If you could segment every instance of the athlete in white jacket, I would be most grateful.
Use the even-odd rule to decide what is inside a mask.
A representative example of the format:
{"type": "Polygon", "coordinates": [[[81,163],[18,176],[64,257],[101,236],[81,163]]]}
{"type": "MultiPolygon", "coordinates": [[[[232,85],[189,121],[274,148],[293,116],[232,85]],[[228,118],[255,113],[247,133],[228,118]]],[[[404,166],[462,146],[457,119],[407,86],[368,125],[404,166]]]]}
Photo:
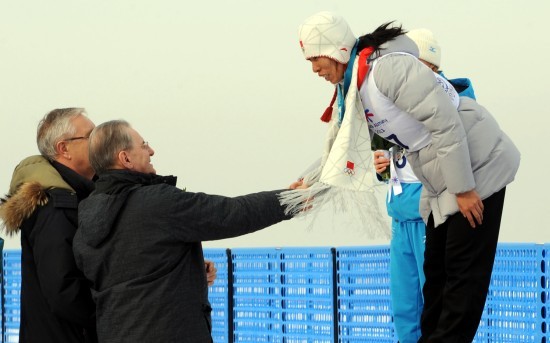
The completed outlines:
{"type": "MultiPolygon", "coordinates": [[[[520,153],[489,112],[469,97],[460,97],[448,81],[434,73],[418,60],[418,49],[401,28],[384,24],[371,33],[356,39],[344,19],[329,12],[321,12],[307,19],[299,29],[300,44],[306,59],[311,62],[313,72],[336,86],[339,107],[329,114],[338,116],[338,123],[346,123],[346,118],[362,117],[364,121],[353,124],[358,129],[345,132],[362,132],[360,126],[366,123],[370,131],[406,149],[406,157],[423,186],[420,212],[427,225],[426,234],[424,304],[421,342],[471,342],[477,329],[487,294],[497,243],[506,185],[512,182],[519,166],[520,153]]],[[[341,159],[341,170],[350,176],[359,168],[357,164],[341,159]]],[[[333,139],[331,150],[338,149],[339,138],[333,139]]],[[[365,157],[364,163],[372,163],[371,158],[365,157]]],[[[350,145],[345,149],[356,149],[350,145]]]]}

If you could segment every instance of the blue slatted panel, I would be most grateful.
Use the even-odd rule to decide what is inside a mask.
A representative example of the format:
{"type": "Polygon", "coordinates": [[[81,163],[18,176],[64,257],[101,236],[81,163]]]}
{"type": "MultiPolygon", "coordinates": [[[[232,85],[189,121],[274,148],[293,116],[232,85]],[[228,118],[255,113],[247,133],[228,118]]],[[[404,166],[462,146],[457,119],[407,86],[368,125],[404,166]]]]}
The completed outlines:
{"type": "Polygon", "coordinates": [[[542,260],[542,246],[534,244],[509,244],[499,244],[497,249],[490,286],[482,318],[474,342],[526,343],[533,342],[541,342],[541,326],[540,307],[538,303],[542,290],[540,286],[541,276],[540,267],[542,260]]]}
{"type": "Polygon", "coordinates": [[[293,343],[297,342],[330,343],[334,341],[333,286],[333,257],[331,248],[306,247],[300,248],[232,249],[234,285],[234,342],[278,342],[293,343]]]}
{"type": "Polygon", "coordinates": [[[330,248],[285,248],[281,250],[282,294],[283,329],[284,341],[290,343],[310,342],[315,343],[330,343],[334,342],[333,283],[333,255],[330,248]]]}
{"type": "Polygon", "coordinates": [[[540,265],[541,279],[541,296],[539,301],[540,305],[540,313],[542,321],[540,330],[542,334],[542,338],[540,342],[546,343],[550,343],[550,243],[547,243],[542,246],[542,260],[540,265]]]}
{"type": "Polygon", "coordinates": [[[336,254],[338,279],[337,283],[338,291],[338,318],[339,342],[344,343],[375,342],[386,343],[392,343],[396,341],[392,319],[391,304],[389,284],[389,246],[375,246],[371,247],[348,247],[338,248],[336,254]]]}
{"type": "MultiPolygon", "coordinates": [[[[333,294],[333,260],[331,248],[233,249],[232,254],[234,285],[229,285],[229,267],[225,249],[205,249],[205,258],[215,261],[219,276],[210,290],[209,298],[213,307],[213,336],[215,342],[301,342],[324,343],[332,342],[337,328],[338,342],[395,342],[391,313],[389,286],[389,246],[339,248],[336,253],[337,295],[333,294]],[[229,309],[229,287],[234,288],[233,309],[229,309]],[[228,319],[232,310],[234,330],[230,333],[228,319]],[[337,321],[333,316],[335,305],[337,312],[337,321]],[[332,303],[336,295],[337,305],[332,303]]],[[[522,244],[499,244],[486,305],[475,342],[550,342],[550,245],[522,244]]],[[[20,250],[8,250],[3,252],[4,320],[3,342],[17,342],[19,331],[21,274],[20,250]]]]}
{"type": "Polygon", "coordinates": [[[4,331],[3,322],[3,316],[4,304],[3,306],[4,293],[3,286],[4,288],[3,277],[4,273],[3,268],[3,254],[4,256],[3,250],[4,240],[0,238],[0,292],[0,327],[2,331],[0,335],[0,342],[3,342],[3,329],[4,331]]]}
{"type": "Polygon", "coordinates": [[[240,248],[232,250],[233,280],[233,318],[234,330],[233,334],[234,342],[264,342],[283,343],[282,318],[282,304],[280,258],[280,251],[273,249],[253,249],[240,248]]]}
{"type": "Polygon", "coordinates": [[[212,308],[212,337],[215,343],[227,343],[229,340],[229,325],[228,321],[229,317],[228,289],[229,285],[228,268],[228,258],[226,249],[203,248],[204,259],[214,261],[217,271],[217,277],[213,285],[209,287],[209,298],[212,308]]]}
{"type": "Polygon", "coordinates": [[[21,282],[21,250],[5,250],[3,253],[3,270],[4,276],[3,280],[4,284],[4,307],[3,311],[4,315],[4,326],[3,339],[5,343],[18,342],[19,340],[20,304],[21,282]]]}

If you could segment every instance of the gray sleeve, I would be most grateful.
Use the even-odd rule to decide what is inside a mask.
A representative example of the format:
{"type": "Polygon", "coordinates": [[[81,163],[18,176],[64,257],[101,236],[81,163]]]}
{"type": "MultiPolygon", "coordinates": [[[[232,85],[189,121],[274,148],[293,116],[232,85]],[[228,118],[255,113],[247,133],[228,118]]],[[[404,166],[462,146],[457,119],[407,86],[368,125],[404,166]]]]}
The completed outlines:
{"type": "Polygon", "coordinates": [[[471,190],[475,188],[475,183],[470,158],[465,130],[458,112],[442,89],[437,83],[432,71],[411,55],[391,55],[380,60],[374,70],[374,80],[379,90],[400,109],[408,113],[423,124],[431,134],[432,138],[431,145],[437,151],[436,155],[443,179],[449,191],[454,194],[471,190]]]}

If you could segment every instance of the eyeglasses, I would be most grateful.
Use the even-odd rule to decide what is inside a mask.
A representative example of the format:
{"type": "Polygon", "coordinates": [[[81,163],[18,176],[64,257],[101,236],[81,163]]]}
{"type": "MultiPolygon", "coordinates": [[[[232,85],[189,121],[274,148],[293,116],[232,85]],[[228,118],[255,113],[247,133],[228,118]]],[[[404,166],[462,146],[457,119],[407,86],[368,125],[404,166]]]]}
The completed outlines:
{"type": "Polygon", "coordinates": [[[147,150],[151,147],[150,146],[148,141],[144,141],[141,146],[142,148],[147,150]]]}
{"type": "Polygon", "coordinates": [[[84,136],[79,136],[81,137],[74,137],[62,140],[65,141],[73,141],[83,139],[89,139],[89,135],[88,137],[84,136]]]}

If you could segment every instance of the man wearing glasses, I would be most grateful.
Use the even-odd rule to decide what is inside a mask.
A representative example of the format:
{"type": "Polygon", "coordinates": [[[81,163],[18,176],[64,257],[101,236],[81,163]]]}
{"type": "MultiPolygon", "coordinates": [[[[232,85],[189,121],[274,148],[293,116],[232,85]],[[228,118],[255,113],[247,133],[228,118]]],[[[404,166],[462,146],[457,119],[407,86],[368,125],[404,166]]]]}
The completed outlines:
{"type": "Polygon", "coordinates": [[[0,215],[5,230],[10,236],[21,232],[22,261],[21,313],[19,342],[57,343],[62,342],[96,342],[95,321],[95,305],[90,294],[89,285],[82,273],[76,266],[71,245],[77,228],[77,208],[80,201],[87,197],[94,187],[92,180],[94,173],[88,158],[88,137],[95,126],[82,108],[65,108],[52,110],[39,123],[37,133],[37,144],[41,155],[25,158],[15,169],[10,186],[9,195],[0,203],[0,215]]]}
{"type": "Polygon", "coordinates": [[[262,192],[233,198],[184,191],[176,187],[176,177],[158,175],[150,160],[156,151],[125,120],[105,122],[94,129],[89,139],[91,163],[97,173],[96,190],[79,206],[79,228],[74,239],[74,250],[77,264],[92,283],[92,293],[97,306],[97,331],[100,342],[158,342],[203,343],[212,342],[210,312],[201,241],[222,239],[247,234],[291,217],[286,215],[278,200],[279,191],[262,192]]]}

